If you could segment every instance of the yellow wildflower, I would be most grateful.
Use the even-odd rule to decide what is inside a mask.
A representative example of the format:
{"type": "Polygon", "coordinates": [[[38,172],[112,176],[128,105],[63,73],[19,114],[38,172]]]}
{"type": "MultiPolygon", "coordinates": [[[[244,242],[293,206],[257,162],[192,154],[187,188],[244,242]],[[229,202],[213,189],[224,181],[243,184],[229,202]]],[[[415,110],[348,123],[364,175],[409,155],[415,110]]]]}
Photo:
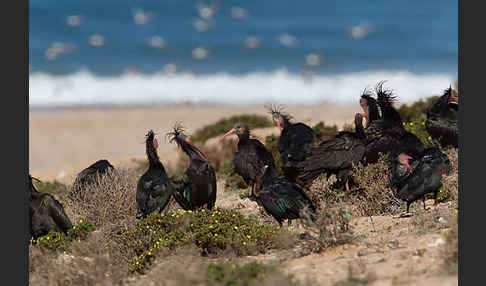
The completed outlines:
{"type": "Polygon", "coordinates": [[[236,230],[238,230],[238,227],[236,226],[233,228],[236,230]]]}
{"type": "Polygon", "coordinates": [[[219,235],[216,233],[213,235],[216,237],[219,235]]]}
{"type": "Polygon", "coordinates": [[[413,122],[410,122],[410,126],[413,126],[413,122]]]}
{"type": "Polygon", "coordinates": [[[136,265],[140,264],[139,263],[139,261],[136,261],[136,265]]]}
{"type": "Polygon", "coordinates": [[[242,244],[245,245],[247,244],[244,240],[242,244]]]}
{"type": "Polygon", "coordinates": [[[213,225],[210,225],[209,228],[212,229],[213,227],[213,225]]]}
{"type": "Polygon", "coordinates": [[[251,235],[247,235],[247,238],[250,239],[251,239],[251,235]]]}

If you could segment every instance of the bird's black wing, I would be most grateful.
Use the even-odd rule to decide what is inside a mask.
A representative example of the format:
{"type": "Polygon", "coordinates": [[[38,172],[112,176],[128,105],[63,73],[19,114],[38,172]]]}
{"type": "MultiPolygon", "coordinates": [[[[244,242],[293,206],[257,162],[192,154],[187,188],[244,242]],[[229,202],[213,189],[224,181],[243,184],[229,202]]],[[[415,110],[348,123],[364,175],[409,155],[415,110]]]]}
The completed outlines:
{"type": "Polygon", "coordinates": [[[265,147],[262,143],[255,139],[249,139],[249,142],[240,150],[235,154],[234,162],[235,168],[235,172],[242,176],[246,183],[255,182],[260,174],[262,169],[266,165],[268,165],[268,168],[266,172],[273,174],[278,174],[273,156],[265,147]]]}
{"type": "Polygon", "coordinates": [[[357,138],[350,134],[342,133],[342,134],[334,138],[324,142],[321,145],[312,147],[311,154],[305,160],[297,165],[300,171],[299,178],[303,181],[313,180],[323,172],[339,170],[352,167],[352,164],[356,164],[362,159],[366,149],[366,147],[361,139],[357,138]]]}
{"type": "Polygon", "coordinates": [[[70,229],[72,228],[72,223],[69,218],[65,212],[63,207],[56,199],[49,195],[45,195],[42,200],[42,204],[46,207],[49,215],[60,229],[64,232],[66,232],[70,229]]]}
{"type": "Polygon", "coordinates": [[[140,211],[145,214],[148,214],[158,209],[160,213],[165,208],[168,203],[173,192],[172,185],[169,179],[165,173],[160,170],[155,171],[147,171],[140,179],[137,185],[137,189],[136,198],[139,210],[140,211]]]}
{"type": "Polygon", "coordinates": [[[313,130],[308,126],[302,123],[297,123],[289,126],[289,128],[284,129],[279,139],[278,145],[281,158],[283,165],[287,164],[287,161],[294,162],[298,162],[302,161],[310,154],[312,145],[313,145],[315,136],[313,130]]]}

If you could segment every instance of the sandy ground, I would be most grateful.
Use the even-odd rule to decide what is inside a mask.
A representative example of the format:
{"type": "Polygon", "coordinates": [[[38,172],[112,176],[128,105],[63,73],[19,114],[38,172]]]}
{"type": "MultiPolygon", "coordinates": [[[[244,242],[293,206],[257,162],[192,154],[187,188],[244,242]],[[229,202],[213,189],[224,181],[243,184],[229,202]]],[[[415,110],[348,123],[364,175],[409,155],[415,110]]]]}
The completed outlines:
{"type": "MultiPolygon", "coordinates": [[[[142,107],[107,108],[76,108],[52,110],[29,110],[29,170],[32,175],[41,179],[51,180],[56,179],[62,180],[66,175],[78,172],[99,159],[107,159],[116,166],[125,165],[130,162],[132,158],[141,159],[145,158],[144,137],[148,129],[153,129],[158,135],[160,145],[159,150],[161,160],[164,164],[173,157],[175,146],[168,143],[164,135],[176,121],[182,121],[189,135],[199,128],[223,118],[238,114],[253,113],[270,116],[263,106],[243,106],[239,107],[210,105],[205,106],[185,105],[176,105],[172,106],[142,107]]],[[[311,106],[286,106],[286,110],[294,117],[295,121],[303,121],[313,125],[320,121],[341,126],[345,123],[352,123],[355,113],[360,111],[359,105],[320,104],[311,106]]]]}

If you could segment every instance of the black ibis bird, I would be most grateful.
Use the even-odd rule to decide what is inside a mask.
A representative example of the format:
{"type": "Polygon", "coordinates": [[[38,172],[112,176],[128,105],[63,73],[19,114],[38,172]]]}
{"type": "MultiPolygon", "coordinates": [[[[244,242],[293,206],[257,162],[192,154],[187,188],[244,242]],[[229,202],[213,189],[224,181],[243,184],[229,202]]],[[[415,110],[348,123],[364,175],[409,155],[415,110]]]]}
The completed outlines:
{"type": "Polygon", "coordinates": [[[267,172],[278,177],[278,172],[273,155],[269,152],[261,142],[256,139],[250,137],[250,130],[247,124],[238,124],[221,137],[220,141],[224,140],[224,138],[232,134],[236,134],[238,137],[237,151],[234,155],[234,159],[233,160],[235,172],[241,176],[247,185],[254,187],[254,185],[264,165],[268,165],[268,169],[267,172]]]}
{"type": "Polygon", "coordinates": [[[426,129],[432,138],[438,140],[443,147],[449,146],[458,147],[458,121],[457,117],[458,107],[458,92],[450,87],[443,92],[445,93],[430,105],[426,112],[427,119],[425,123],[426,129]]]}
{"type": "Polygon", "coordinates": [[[377,101],[371,95],[371,90],[365,89],[360,98],[360,104],[364,112],[355,114],[355,132],[347,131],[341,131],[333,138],[322,142],[317,146],[311,147],[311,154],[303,161],[298,164],[299,175],[297,180],[301,186],[308,187],[318,177],[325,172],[328,178],[333,174],[337,175],[338,180],[332,187],[341,187],[344,183],[346,191],[349,191],[350,171],[353,165],[359,162],[368,163],[378,160],[378,156],[373,149],[369,148],[368,145],[373,142],[366,139],[367,132],[372,133],[376,132],[368,129],[380,129],[375,124],[376,121],[381,119],[379,112],[377,101]],[[366,127],[363,126],[363,118],[366,118],[366,127]]]}
{"type": "Polygon", "coordinates": [[[287,218],[289,226],[291,224],[291,220],[301,218],[302,212],[304,209],[308,209],[311,219],[315,219],[316,208],[310,199],[306,194],[301,187],[296,184],[290,182],[284,178],[279,177],[269,172],[268,171],[269,166],[265,165],[261,170],[254,189],[253,190],[253,195],[258,203],[263,206],[266,212],[273,216],[277,222],[281,225],[283,220],[287,218]]]}
{"type": "Polygon", "coordinates": [[[305,160],[310,153],[311,149],[315,142],[315,134],[311,127],[301,122],[295,123],[291,122],[291,116],[283,111],[283,108],[278,106],[273,107],[267,106],[272,116],[273,120],[281,131],[278,143],[278,148],[282,164],[282,170],[286,178],[291,182],[296,183],[298,172],[297,164],[305,160]]]}
{"type": "Polygon", "coordinates": [[[153,131],[150,129],[146,135],[146,153],[149,163],[149,168],[139,179],[137,185],[136,199],[137,203],[137,218],[143,218],[155,211],[161,213],[168,203],[174,190],[172,181],[168,177],[163,164],[160,162],[157,151],[158,146],[158,142],[153,131]]]}
{"type": "Polygon", "coordinates": [[[422,198],[425,207],[425,195],[429,193],[433,193],[435,203],[437,203],[437,195],[442,185],[442,179],[443,175],[449,173],[451,167],[449,158],[437,148],[433,147],[425,149],[420,155],[411,155],[406,153],[406,146],[400,145],[389,154],[388,162],[390,173],[390,179],[389,186],[395,190],[395,195],[402,200],[406,202],[406,213],[409,214],[409,205],[418,199],[422,198]]]}
{"type": "Polygon", "coordinates": [[[337,134],[334,138],[324,141],[318,146],[311,147],[311,155],[305,160],[298,164],[299,173],[297,181],[304,187],[309,187],[315,179],[325,172],[328,178],[333,174],[337,175],[338,181],[333,187],[338,187],[344,183],[347,191],[349,191],[348,174],[354,164],[357,164],[364,156],[366,151],[366,147],[363,136],[362,125],[363,114],[357,113],[355,119],[356,132],[342,131],[337,134]]]}
{"type": "Polygon", "coordinates": [[[70,195],[73,195],[83,190],[88,185],[93,184],[98,177],[105,174],[110,170],[114,170],[114,167],[110,164],[108,160],[102,159],[94,163],[80,172],[75,179],[74,183],[73,183],[70,195]]]}
{"type": "Polygon", "coordinates": [[[189,158],[190,162],[182,180],[174,183],[175,189],[173,194],[175,199],[184,210],[195,210],[205,206],[210,210],[214,207],[216,200],[216,195],[217,191],[216,186],[216,178],[215,171],[205,154],[201,150],[191,143],[185,134],[182,125],[176,124],[173,129],[173,131],[168,133],[171,143],[175,141],[177,144],[189,158]]]}
{"type": "Polygon", "coordinates": [[[28,190],[29,196],[29,221],[30,237],[36,239],[47,234],[51,231],[67,233],[68,230],[72,228],[72,224],[64,209],[63,205],[50,194],[38,192],[33,184],[31,175],[29,173],[29,186],[28,190]]]}

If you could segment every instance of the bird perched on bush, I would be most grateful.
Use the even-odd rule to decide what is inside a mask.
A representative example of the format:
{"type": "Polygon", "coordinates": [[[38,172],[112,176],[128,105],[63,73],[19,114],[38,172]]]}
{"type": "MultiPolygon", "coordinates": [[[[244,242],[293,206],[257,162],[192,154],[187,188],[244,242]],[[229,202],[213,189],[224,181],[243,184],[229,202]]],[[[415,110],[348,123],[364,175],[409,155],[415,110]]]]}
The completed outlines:
{"type": "Polygon", "coordinates": [[[168,133],[171,143],[175,141],[177,144],[189,158],[190,162],[181,181],[174,182],[174,197],[184,210],[195,210],[204,206],[205,206],[210,210],[214,207],[216,200],[216,177],[214,169],[204,153],[189,141],[188,137],[184,133],[183,125],[177,124],[173,127],[173,131],[168,133]]]}
{"type": "Polygon", "coordinates": [[[76,195],[84,189],[89,185],[94,183],[100,176],[106,174],[110,170],[114,170],[114,167],[110,164],[108,160],[103,159],[99,160],[83,170],[78,174],[72,186],[70,195],[76,195]]]}
{"type": "Polygon", "coordinates": [[[149,168],[139,179],[137,185],[136,199],[137,203],[137,218],[142,218],[155,211],[162,212],[167,205],[174,190],[172,182],[168,177],[164,167],[160,161],[157,152],[158,142],[153,131],[150,129],[146,135],[146,152],[149,163],[149,168]]]}
{"type": "Polygon", "coordinates": [[[427,119],[425,124],[427,132],[429,133],[431,137],[439,141],[442,147],[451,146],[458,148],[458,120],[457,116],[458,108],[458,92],[450,87],[443,92],[445,93],[430,105],[426,112],[427,119]]]}
{"type": "Polygon", "coordinates": [[[65,213],[63,205],[50,194],[38,192],[33,184],[31,175],[29,173],[29,185],[28,189],[29,201],[29,227],[30,237],[36,239],[47,234],[52,231],[67,233],[67,231],[73,227],[69,218],[65,213]]]}

